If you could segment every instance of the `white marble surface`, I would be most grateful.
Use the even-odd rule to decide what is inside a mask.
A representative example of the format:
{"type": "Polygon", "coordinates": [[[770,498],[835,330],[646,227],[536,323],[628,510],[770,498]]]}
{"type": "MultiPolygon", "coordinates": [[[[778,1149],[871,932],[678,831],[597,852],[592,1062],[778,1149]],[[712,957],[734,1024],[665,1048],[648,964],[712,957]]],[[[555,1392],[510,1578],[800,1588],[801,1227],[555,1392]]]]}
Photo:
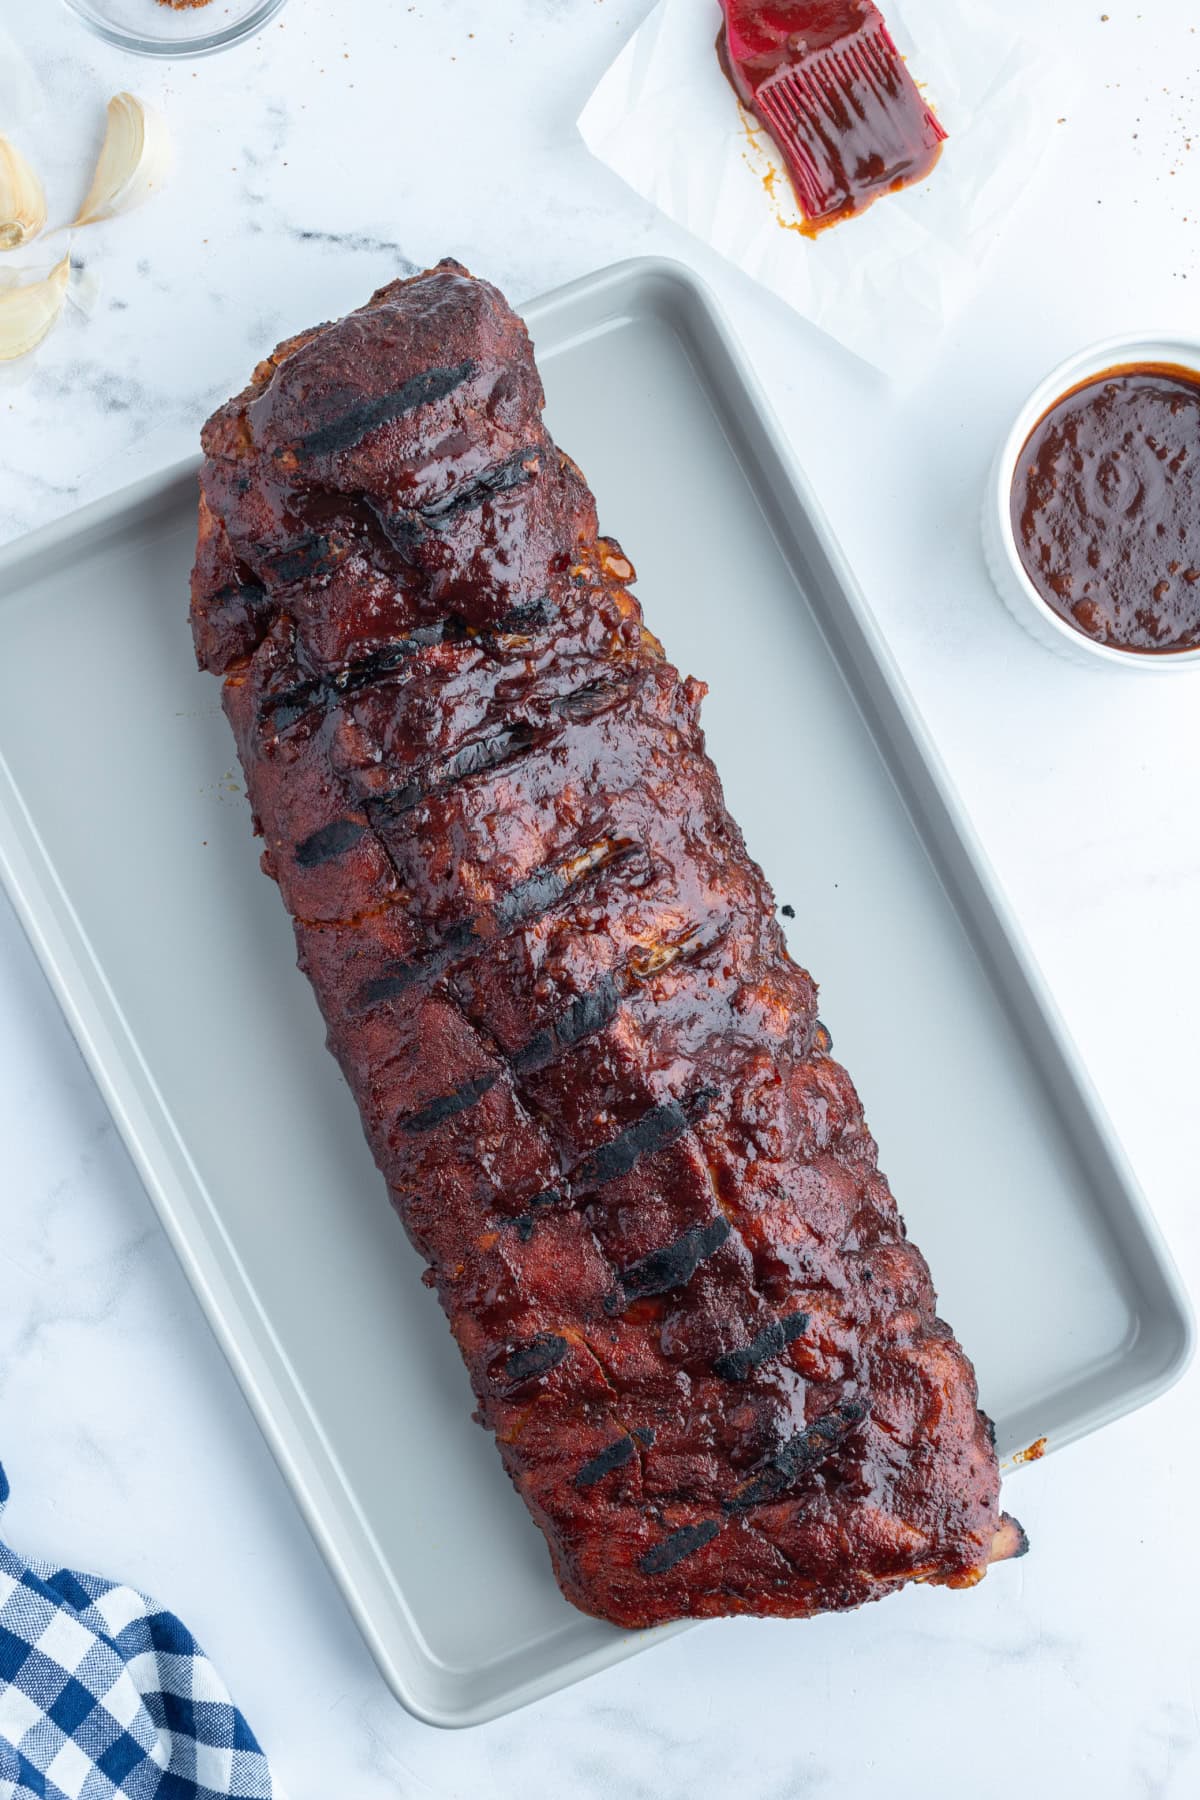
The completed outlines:
{"type": "MultiPolygon", "coordinates": [[[[104,49],[55,4],[0,3],[50,97],[23,137],[50,170],[58,211],[75,202],[106,94],[126,85],[161,100],[180,144],[179,175],[152,209],[76,240],[103,287],[93,318],[70,317],[26,379],[0,386],[0,537],[14,535],[189,449],[204,415],[286,331],[348,308],[396,270],[452,252],[521,298],[623,255],[658,250],[693,260],[721,292],[847,547],[1193,1288],[1200,1277],[1195,1171],[1200,813],[1194,797],[1200,676],[1161,681],[1068,667],[1026,640],[990,595],[977,547],[976,512],[991,450],[1023,394],[1050,364],[1089,338],[1153,325],[1188,329],[1200,294],[1200,146],[1186,148],[1200,90],[1200,41],[1187,0],[1158,0],[1141,15],[1120,0],[1013,0],[1007,10],[1054,58],[1064,96],[1052,150],[926,376],[900,395],[691,244],[586,157],[572,123],[595,76],[645,11],[648,0],[296,0],[261,41],[210,62],[159,69],[104,49]]],[[[133,1579],[181,1610],[227,1673],[294,1800],[415,1795],[597,1800],[917,1796],[1191,1796],[1200,1790],[1197,1375],[1150,1409],[1014,1477],[1010,1496],[1034,1539],[1034,1554],[969,1595],[915,1591],[861,1616],[804,1626],[713,1625],[498,1725],[450,1736],[415,1723],[386,1694],[195,1306],[17,924],[0,901],[0,1132],[5,1164],[0,1236],[0,1449],[15,1489],[4,1527],[14,1544],[133,1579]]]]}

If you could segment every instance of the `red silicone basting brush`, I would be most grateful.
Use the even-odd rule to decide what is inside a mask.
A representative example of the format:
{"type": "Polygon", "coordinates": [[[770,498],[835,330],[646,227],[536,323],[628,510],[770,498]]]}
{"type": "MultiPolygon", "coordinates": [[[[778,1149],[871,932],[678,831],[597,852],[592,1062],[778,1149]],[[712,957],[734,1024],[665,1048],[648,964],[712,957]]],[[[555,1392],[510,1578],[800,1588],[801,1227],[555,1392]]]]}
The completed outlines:
{"type": "Polygon", "coordinates": [[[717,45],[724,69],[744,104],[761,120],[780,149],[808,225],[815,231],[869,206],[878,196],[923,179],[935,165],[946,133],[915,87],[874,0],[720,0],[725,17],[717,45]]]}

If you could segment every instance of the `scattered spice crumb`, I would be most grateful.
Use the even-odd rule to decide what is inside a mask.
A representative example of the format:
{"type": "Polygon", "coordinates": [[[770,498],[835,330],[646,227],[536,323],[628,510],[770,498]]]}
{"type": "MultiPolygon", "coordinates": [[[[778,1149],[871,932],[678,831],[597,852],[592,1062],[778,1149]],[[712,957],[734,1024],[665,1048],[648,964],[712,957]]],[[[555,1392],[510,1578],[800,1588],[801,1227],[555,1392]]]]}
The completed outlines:
{"type": "Polygon", "coordinates": [[[1044,1456],[1047,1445],[1047,1438],[1043,1435],[1025,1449],[1014,1454],[1013,1459],[1013,1464],[1024,1464],[1039,1460],[1044,1456]]]}
{"type": "Polygon", "coordinates": [[[794,907],[789,904],[784,904],[780,909],[784,917],[790,919],[794,919],[796,915],[794,907]]]}

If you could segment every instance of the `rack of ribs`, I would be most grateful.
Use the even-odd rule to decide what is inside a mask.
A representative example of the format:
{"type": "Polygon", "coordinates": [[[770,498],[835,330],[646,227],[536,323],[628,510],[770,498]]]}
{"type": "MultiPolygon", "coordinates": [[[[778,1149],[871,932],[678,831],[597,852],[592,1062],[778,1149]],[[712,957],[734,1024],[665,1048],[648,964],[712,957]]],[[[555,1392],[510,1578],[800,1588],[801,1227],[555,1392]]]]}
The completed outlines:
{"type": "Polygon", "coordinates": [[[381,290],[359,312],[286,341],[207,425],[191,615],[199,662],[221,678],[268,874],[277,880],[338,1058],[393,1201],[438,1293],[506,1468],[547,1539],[561,1589],[579,1608],[627,1628],[727,1613],[800,1616],[859,1605],[915,1579],[966,1587],[1025,1540],[998,1507],[998,1464],[969,1360],[937,1313],[927,1265],[906,1235],[849,1077],[833,1058],[811,978],[788,955],[769,888],[730,816],[698,722],[703,685],[680,676],[644,623],[625,555],[599,528],[583,476],[544,430],[542,388],[525,327],[494,288],[447,262],[381,290]]]}

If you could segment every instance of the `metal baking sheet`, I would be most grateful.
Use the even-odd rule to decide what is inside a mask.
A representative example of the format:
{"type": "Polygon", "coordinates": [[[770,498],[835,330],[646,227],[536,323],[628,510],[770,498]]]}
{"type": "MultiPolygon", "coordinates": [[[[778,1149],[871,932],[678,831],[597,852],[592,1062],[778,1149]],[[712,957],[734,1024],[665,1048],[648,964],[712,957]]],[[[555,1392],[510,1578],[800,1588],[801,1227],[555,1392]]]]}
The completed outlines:
{"type": "MultiPolygon", "coordinates": [[[[114,496],[0,553],[0,857],[6,882],[195,1289],[387,1680],[409,1709],[439,1725],[476,1724],[647,1647],[662,1633],[624,1634],[574,1612],[557,1594],[543,1543],[477,1426],[465,1372],[367,1153],[352,1100],[330,1056],[275,888],[262,875],[215,682],[195,672],[185,612],[194,538],[195,464],[187,463],[114,496]]],[[[794,905],[793,951],[822,981],[822,1012],[858,1084],[909,1227],[931,1261],[943,1308],[973,1355],[1004,1458],[1043,1436],[1050,1452],[1155,1396],[1181,1372],[1191,1344],[1190,1311],[1149,1213],[846,565],[711,297],[683,268],[644,260],[592,276],[527,308],[549,396],[549,424],[595,485],[603,527],[619,535],[638,567],[646,613],[676,662],[711,682],[704,720],[732,809],[782,901],[794,905]]]]}

